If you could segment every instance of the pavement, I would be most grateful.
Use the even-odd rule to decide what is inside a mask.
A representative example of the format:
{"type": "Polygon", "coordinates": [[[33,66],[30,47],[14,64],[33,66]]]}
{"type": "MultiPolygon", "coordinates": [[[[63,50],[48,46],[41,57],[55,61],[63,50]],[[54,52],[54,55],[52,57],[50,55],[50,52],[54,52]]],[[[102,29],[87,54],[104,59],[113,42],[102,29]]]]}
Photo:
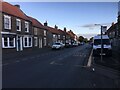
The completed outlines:
{"type": "Polygon", "coordinates": [[[112,51],[112,56],[103,56],[103,60],[101,60],[100,56],[94,57],[92,57],[92,63],[90,68],[92,68],[90,69],[97,73],[104,75],[105,77],[109,77],[109,78],[113,79],[114,82],[116,86],[114,87],[120,88],[120,57],[118,49],[115,47],[112,48],[113,53],[112,51]]]}
{"type": "Polygon", "coordinates": [[[93,57],[93,63],[99,65],[100,67],[100,65],[111,69],[118,70],[116,71],[120,72],[120,57],[119,52],[116,47],[113,47],[112,50],[112,56],[103,56],[103,60],[102,61],[100,56],[93,57]]]}

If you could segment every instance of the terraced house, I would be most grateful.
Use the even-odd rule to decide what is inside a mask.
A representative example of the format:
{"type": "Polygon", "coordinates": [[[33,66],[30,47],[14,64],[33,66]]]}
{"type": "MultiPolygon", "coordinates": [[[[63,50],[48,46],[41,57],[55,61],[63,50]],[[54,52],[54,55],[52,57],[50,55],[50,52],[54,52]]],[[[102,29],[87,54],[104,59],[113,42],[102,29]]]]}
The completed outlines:
{"type": "Polygon", "coordinates": [[[31,48],[33,46],[32,39],[33,37],[32,24],[31,20],[27,17],[23,11],[21,10],[19,5],[15,5],[15,6],[10,4],[6,2],[2,2],[2,8],[0,12],[2,13],[2,33],[1,31],[2,37],[2,46],[3,50],[7,50],[8,52],[8,48],[10,52],[12,50],[21,51],[27,48],[31,48]]]}
{"type": "Polygon", "coordinates": [[[29,17],[32,22],[32,26],[33,36],[33,47],[38,48],[46,47],[47,45],[47,29],[45,29],[45,28],[37,19],[30,17],[29,17]]]}
{"type": "Polygon", "coordinates": [[[58,25],[57,27],[56,24],[54,28],[47,25],[49,24],[46,22],[45,21],[44,26],[48,31],[48,43],[49,47],[51,47],[53,43],[58,42],[63,42],[64,35],[63,33],[59,28],[58,30],[58,25]]]}
{"type": "Polygon", "coordinates": [[[0,12],[2,16],[2,21],[1,19],[0,25],[2,25],[2,32],[1,30],[2,38],[2,46],[3,52],[6,51],[4,52],[18,51],[22,51],[26,49],[40,48],[47,47],[51,47],[53,43],[57,42],[61,42],[65,44],[67,42],[71,43],[71,42],[75,40],[75,35],[72,31],[68,32],[67,31],[65,27],[64,30],[58,29],[58,25],[57,27],[56,24],[54,28],[49,26],[48,25],[47,20],[43,25],[36,19],[30,16],[28,16],[21,10],[19,5],[12,5],[6,2],[1,2],[2,4],[2,9],[0,9],[0,12]]]}

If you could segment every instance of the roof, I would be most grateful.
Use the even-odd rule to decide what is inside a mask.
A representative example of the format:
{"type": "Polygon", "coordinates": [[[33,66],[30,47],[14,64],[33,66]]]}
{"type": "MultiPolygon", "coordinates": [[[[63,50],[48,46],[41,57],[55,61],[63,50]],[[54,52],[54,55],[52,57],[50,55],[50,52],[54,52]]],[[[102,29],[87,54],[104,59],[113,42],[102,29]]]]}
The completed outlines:
{"type": "Polygon", "coordinates": [[[23,18],[21,19],[29,20],[29,19],[21,9],[17,7],[6,2],[2,2],[2,9],[0,9],[1,12],[12,15],[16,17],[23,18]]]}
{"type": "Polygon", "coordinates": [[[116,27],[118,23],[116,23],[112,25],[107,31],[107,33],[115,31],[116,27]]]}
{"type": "Polygon", "coordinates": [[[70,36],[72,38],[76,37],[75,36],[75,35],[71,30],[67,32],[70,36]]]}
{"type": "Polygon", "coordinates": [[[29,18],[32,22],[33,26],[40,28],[44,28],[44,26],[36,19],[32,17],[28,16],[29,18]]]}
{"type": "Polygon", "coordinates": [[[59,30],[60,35],[61,34],[65,34],[65,31],[64,31],[60,29],[59,30]]]}
{"type": "Polygon", "coordinates": [[[47,30],[54,34],[61,34],[59,30],[60,29],[52,28],[54,27],[44,26],[47,30]]]}

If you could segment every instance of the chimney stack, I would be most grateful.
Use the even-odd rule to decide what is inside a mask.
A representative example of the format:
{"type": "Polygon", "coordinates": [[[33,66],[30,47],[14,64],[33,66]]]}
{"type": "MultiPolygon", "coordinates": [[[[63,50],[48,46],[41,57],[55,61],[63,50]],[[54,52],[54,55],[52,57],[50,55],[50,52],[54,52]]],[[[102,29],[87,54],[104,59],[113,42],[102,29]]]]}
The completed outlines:
{"type": "Polygon", "coordinates": [[[44,24],[44,26],[48,26],[47,20],[44,24]]]}
{"type": "Polygon", "coordinates": [[[65,33],[67,31],[65,26],[64,29],[65,33]]]}
{"type": "Polygon", "coordinates": [[[114,22],[112,22],[112,26],[114,26],[114,22]]]}
{"type": "Polygon", "coordinates": [[[55,25],[55,29],[58,29],[58,26],[55,25]]]}
{"type": "Polygon", "coordinates": [[[16,6],[18,8],[20,8],[20,5],[16,4],[17,5],[13,5],[16,6]]]}

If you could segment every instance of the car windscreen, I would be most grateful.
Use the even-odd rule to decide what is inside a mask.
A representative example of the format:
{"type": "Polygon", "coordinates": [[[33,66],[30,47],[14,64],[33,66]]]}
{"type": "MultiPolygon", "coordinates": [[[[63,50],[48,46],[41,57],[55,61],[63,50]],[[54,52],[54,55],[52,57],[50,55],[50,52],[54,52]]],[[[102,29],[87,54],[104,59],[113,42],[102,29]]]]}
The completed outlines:
{"type": "MultiPolygon", "coordinates": [[[[110,45],[110,40],[108,39],[102,39],[103,44],[108,45],[110,45]]],[[[101,43],[101,39],[95,39],[94,41],[94,45],[100,45],[101,43]]]]}

